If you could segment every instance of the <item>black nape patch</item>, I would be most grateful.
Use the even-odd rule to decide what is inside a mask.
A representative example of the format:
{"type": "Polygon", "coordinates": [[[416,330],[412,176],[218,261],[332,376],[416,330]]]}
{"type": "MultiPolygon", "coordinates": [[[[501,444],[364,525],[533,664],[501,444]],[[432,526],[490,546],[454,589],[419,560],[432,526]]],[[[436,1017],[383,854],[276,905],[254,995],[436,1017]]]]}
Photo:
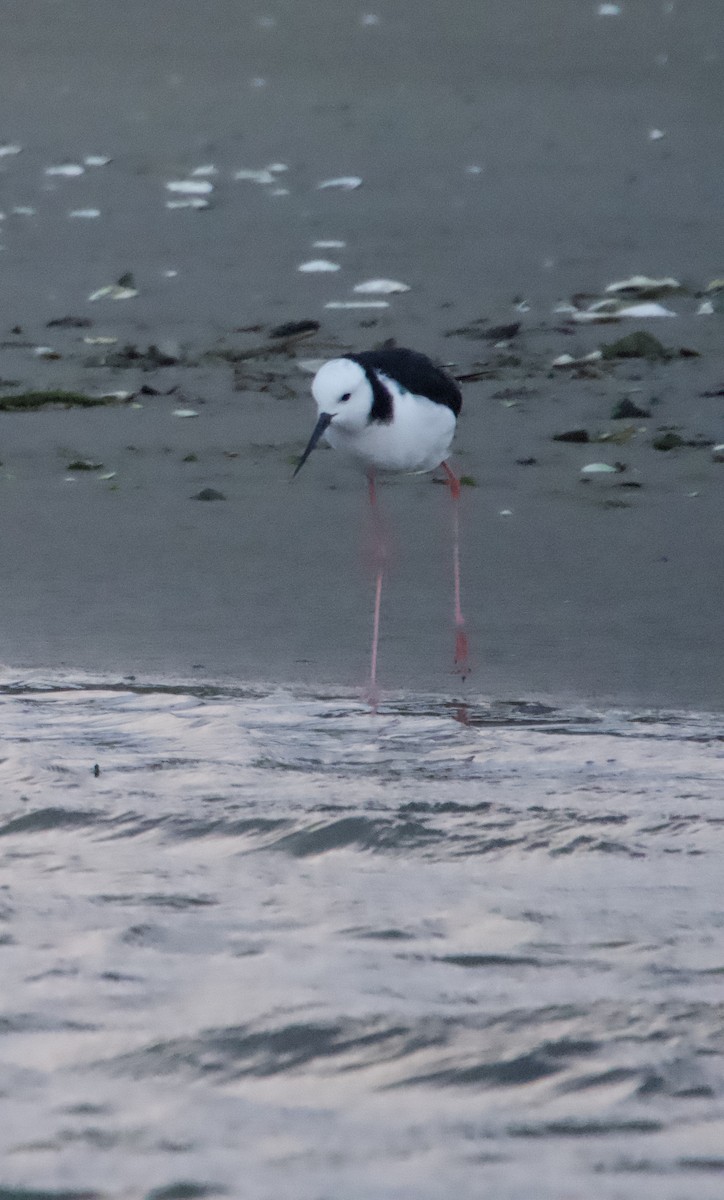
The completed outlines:
{"type": "Polygon", "coordinates": [[[393,397],[379,378],[372,365],[364,361],[368,356],[368,351],[360,355],[347,355],[346,357],[360,365],[364,371],[373,393],[373,401],[369,416],[369,422],[390,424],[393,419],[393,397]]]}
{"type": "Polygon", "coordinates": [[[389,422],[392,418],[392,399],[377,375],[378,370],[393,379],[409,392],[426,397],[432,401],[449,407],[457,418],[463,405],[461,391],[454,379],[422,353],[403,348],[392,348],[375,351],[367,351],[346,356],[363,368],[373,390],[374,399],[370,420],[389,422]]]}

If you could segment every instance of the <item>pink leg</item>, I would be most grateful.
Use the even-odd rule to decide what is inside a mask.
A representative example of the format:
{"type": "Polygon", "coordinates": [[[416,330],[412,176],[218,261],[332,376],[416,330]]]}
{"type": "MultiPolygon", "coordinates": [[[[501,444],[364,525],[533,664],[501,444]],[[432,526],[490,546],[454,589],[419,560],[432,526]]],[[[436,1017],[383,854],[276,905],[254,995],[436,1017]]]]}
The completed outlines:
{"type": "Polygon", "coordinates": [[[377,685],[377,665],[379,633],[381,598],[384,569],[385,553],[384,537],[377,503],[374,472],[371,468],[368,473],[368,480],[369,498],[372,514],[374,542],[374,553],[376,568],[376,577],[370,676],[368,696],[373,712],[377,711],[379,696],[377,685]]]}
{"type": "Polygon", "coordinates": [[[453,503],[453,567],[454,589],[454,619],[456,634],[454,662],[456,670],[465,678],[469,671],[469,652],[465,618],[461,610],[460,585],[459,516],[460,481],[446,462],[442,462],[442,468],[446,475],[453,503]]]}

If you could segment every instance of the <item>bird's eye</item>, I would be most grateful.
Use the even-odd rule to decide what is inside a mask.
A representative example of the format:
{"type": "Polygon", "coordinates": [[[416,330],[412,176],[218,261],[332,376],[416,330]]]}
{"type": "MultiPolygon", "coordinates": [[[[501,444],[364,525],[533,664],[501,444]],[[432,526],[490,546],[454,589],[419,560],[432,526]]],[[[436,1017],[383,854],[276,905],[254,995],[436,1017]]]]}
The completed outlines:
{"type": "Polygon", "coordinates": [[[343,394],[340,398],[340,402],[345,402],[349,400],[352,394],[348,392],[343,394]]]}

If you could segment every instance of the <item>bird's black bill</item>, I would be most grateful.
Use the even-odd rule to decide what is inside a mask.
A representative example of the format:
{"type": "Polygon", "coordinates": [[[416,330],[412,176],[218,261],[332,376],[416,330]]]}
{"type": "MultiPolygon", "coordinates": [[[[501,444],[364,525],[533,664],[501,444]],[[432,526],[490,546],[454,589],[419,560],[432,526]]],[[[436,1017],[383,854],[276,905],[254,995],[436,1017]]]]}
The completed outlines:
{"type": "Polygon", "coordinates": [[[333,418],[333,414],[325,413],[321,413],[316,424],[309,441],[294,471],[292,478],[296,477],[309,456],[320,440],[333,418]]]}

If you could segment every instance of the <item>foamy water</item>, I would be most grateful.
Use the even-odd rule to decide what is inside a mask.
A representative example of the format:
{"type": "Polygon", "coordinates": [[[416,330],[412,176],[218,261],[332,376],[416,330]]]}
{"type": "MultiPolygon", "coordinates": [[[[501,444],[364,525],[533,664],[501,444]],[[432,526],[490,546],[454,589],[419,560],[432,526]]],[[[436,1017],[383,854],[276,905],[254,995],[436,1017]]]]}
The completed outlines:
{"type": "Polygon", "coordinates": [[[255,690],[89,684],[73,687],[24,681],[2,687],[0,958],[0,1197],[147,1197],[168,1200],[219,1193],[273,1200],[434,1200],[496,1196],[496,1200],[721,1197],[724,1172],[724,890],[724,742],[719,721],[706,715],[576,712],[517,702],[468,706],[415,697],[393,699],[373,718],[357,700],[255,690]]]}

